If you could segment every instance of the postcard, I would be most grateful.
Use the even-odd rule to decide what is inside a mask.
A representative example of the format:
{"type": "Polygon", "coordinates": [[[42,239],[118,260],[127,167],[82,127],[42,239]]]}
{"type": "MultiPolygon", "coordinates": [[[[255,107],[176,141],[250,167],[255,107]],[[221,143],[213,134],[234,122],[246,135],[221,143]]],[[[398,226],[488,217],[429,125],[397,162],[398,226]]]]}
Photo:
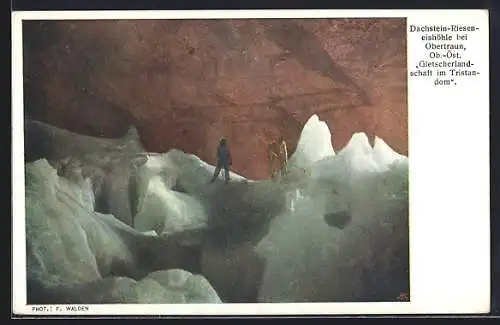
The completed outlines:
{"type": "Polygon", "coordinates": [[[13,140],[13,254],[12,313],[16,315],[339,315],[486,313],[490,307],[489,120],[489,22],[488,10],[282,10],[194,11],[80,11],[12,12],[13,140]]]}

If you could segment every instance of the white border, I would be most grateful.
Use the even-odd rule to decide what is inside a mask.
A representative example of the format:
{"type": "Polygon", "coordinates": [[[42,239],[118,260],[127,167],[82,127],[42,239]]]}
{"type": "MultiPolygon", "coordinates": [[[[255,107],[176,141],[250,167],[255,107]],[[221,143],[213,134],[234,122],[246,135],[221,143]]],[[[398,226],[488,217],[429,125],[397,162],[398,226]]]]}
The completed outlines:
{"type": "MultiPolygon", "coordinates": [[[[453,12],[465,15],[469,12],[474,12],[474,10],[456,10],[452,11],[446,10],[303,10],[284,9],[280,10],[180,10],[170,11],[166,10],[122,11],[35,11],[13,12],[13,16],[25,20],[37,20],[43,18],[45,20],[73,20],[88,19],[92,20],[97,19],[242,19],[265,18],[338,18],[351,17],[349,18],[397,17],[424,16],[429,14],[439,16],[453,12]]],[[[487,10],[481,10],[487,16],[487,10]]]]}
{"type": "MultiPolygon", "coordinates": [[[[340,303],[181,305],[90,305],[88,311],[80,314],[192,315],[233,315],[310,314],[357,314],[466,313],[489,312],[490,301],[489,160],[489,67],[488,12],[484,10],[409,10],[264,10],[212,11],[135,11],[13,12],[12,17],[13,139],[13,291],[13,313],[43,314],[32,313],[26,302],[24,191],[22,47],[21,25],[23,20],[90,19],[160,19],[289,18],[380,17],[407,17],[408,25],[443,23],[474,24],[483,30],[474,35],[470,52],[482,76],[467,80],[451,90],[436,89],[424,78],[408,80],[410,184],[410,276],[412,301],[408,303],[340,303]]],[[[408,35],[408,66],[410,70],[421,54],[421,43],[416,35],[408,35]]],[[[52,310],[51,315],[62,314],[52,310]]]]}

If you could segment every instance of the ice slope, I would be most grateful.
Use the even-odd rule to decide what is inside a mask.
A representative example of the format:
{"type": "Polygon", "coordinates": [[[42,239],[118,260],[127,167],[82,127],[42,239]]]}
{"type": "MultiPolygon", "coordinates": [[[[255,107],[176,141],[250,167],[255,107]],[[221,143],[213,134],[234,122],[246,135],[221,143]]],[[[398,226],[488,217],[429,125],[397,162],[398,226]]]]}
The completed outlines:
{"type": "Polygon", "coordinates": [[[130,294],[119,298],[127,302],[142,301],[161,303],[173,300],[219,302],[205,280],[197,276],[192,277],[188,271],[199,271],[199,266],[193,262],[193,257],[200,249],[183,243],[182,238],[149,235],[138,232],[112,216],[94,212],[85,201],[80,200],[79,194],[90,191],[83,186],[78,190],[78,184],[73,184],[57,175],[56,170],[44,159],[26,164],[26,222],[28,297],[38,303],[57,300],[69,303],[102,303],[116,291],[124,290],[130,294]],[[187,272],[154,273],[150,273],[170,269],[183,269],[187,272]],[[168,293],[180,285],[184,290],[182,294],[168,293]],[[102,286],[105,282],[113,286],[102,286]]]}
{"type": "Polygon", "coordinates": [[[396,152],[390,148],[380,137],[375,137],[373,149],[373,158],[377,164],[383,168],[383,166],[387,167],[394,163],[407,164],[408,160],[407,157],[396,152]]]}
{"type": "MultiPolygon", "coordinates": [[[[223,217],[231,212],[227,204],[212,204],[218,201],[216,197],[221,197],[220,193],[222,180],[217,181],[213,184],[209,182],[215,167],[204,162],[195,156],[174,149],[164,154],[148,155],[145,163],[137,169],[132,182],[135,186],[135,201],[137,201],[136,215],[134,217],[134,227],[140,231],[154,230],[159,233],[169,234],[192,230],[206,228],[215,224],[215,219],[223,217]],[[213,211],[215,207],[221,208],[224,213],[213,211]]],[[[232,172],[230,188],[247,190],[245,178],[232,172]]],[[[239,211],[245,207],[237,203],[235,208],[239,211]]],[[[229,202],[240,202],[239,198],[229,202]]]]}

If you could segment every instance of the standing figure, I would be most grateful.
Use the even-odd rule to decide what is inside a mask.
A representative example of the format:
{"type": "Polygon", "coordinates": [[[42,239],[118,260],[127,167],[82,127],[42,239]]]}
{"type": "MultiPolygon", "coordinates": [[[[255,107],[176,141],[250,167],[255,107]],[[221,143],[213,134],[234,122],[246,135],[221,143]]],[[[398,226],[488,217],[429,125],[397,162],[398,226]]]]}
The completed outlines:
{"type": "Polygon", "coordinates": [[[222,168],[224,169],[224,174],[226,183],[228,183],[230,179],[229,168],[232,164],[232,160],[230,152],[228,147],[226,138],[223,136],[219,142],[219,145],[217,149],[217,157],[216,168],[213,176],[210,182],[214,182],[218,177],[222,168]]]}
{"type": "Polygon", "coordinates": [[[271,179],[275,179],[278,171],[283,178],[287,174],[287,165],[288,155],[286,143],[283,137],[284,136],[280,136],[278,140],[267,145],[268,153],[268,160],[269,172],[271,179]]]}

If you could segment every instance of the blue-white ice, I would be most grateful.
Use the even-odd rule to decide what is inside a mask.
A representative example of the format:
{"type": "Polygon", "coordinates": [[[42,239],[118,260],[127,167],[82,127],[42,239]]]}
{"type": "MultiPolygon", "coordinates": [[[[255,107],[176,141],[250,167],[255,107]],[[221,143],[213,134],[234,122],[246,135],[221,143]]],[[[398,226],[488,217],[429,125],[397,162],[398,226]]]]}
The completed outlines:
{"type": "Polygon", "coordinates": [[[134,218],[134,227],[140,231],[148,231],[153,230],[160,234],[170,234],[183,231],[203,228],[207,226],[207,217],[204,208],[200,202],[187,194],[168,189],[161,177],[157,175],[150,178],[148,183],[148,187],[142,198],[141,196],[138,212],[134,218]]]}
{"type": "MultiPolygon", "coordinates": [[[[407,158],[394,152],[382,139],[376,138],[373,149],[364,133],[356,133],[342,150],[335,155],[332,151],[305,167],[310,170],[310,178],[294,203],[295,209],[283,213],[274,220],[269,233],[259,244],[257,248],[266,258],[268,262],[266,273],[259,297],[262,302],[324,301],[347,300],[352,297],[370,296],[369,291],[392,282],[391,274],[396,274],[408,261],[393,261],[401,256],[401,248],[407,247],[408,234],[407,225],[408,219],[407,158]],[[351,219],[345,228],[341,222],[346,217],[351,219]],[[335,227],[335,219],[339,219],[340,227],[335,227]],[[334,227],[326,226],[325,221],[333,223],[334,227]],[[369,277],[365,272],[371,272],[369,277]]],[[[313,151],[315,140],[308,149],[313,151]]],[[[317,143],[322,143],[320,138],[317,143]]]]}
{"type": "Polygon", "coordinates": [[[289,165],[293,168],[309,169],[316,162],[326,157],[334,156],[335,152],[332,145],[331,138],[331,133],[327,124],[323,121],[321,121],[317,115],[312,115],[304,126],[298,141],[295,152],[289,159],[289,165]]]}
{"type": "Polygon", "coordinates": [[[205,302],[216,303],[221,301],[205,278],[184,270],[170,269],[161,270],[161,265],[170,266],[169,259],[176,260],[178,256],[170,255],[168,239],[135,230],[111,215],[96,213],[85,198],[93,196],[85,181],[80,185],[58,176],[55,169],[44,159],[26,165],[26,213],[27,261],[28,279],[42,291],[44,296],[55,297],[53,303],[59,302],[76,303],[104,303],[119,302],[132,303],[205,302]],[[113,276],[115,268],[131,276],[113,276]],[[141,275],[142,271],[159,269],[153,273],[141,275]],[[150,257],[144,256],[147,249],[154,253],[150,257]]]}
{"type": "MultiPolygon", "coordinates": [[[[304,126],[295,152],[290,158],[290,176],[277,182],[249,180],[232,172],[232,183],[226,186],[221,182],[209,183],[214,167],[195,156],[174,149],[164,153],[133,153],[129,166],[122,158],[111,174],[106,175],[104,183],[109,185],[100,196],[112,208],[110,213],[96,213],[96,187],[90,178],[74,181],[58,176],[55,170],[45,159],[26,164],[26,214],[29,275],[56,297],[74,302],[141,302],[145,303],[180,302],[221,302],[215,288],[230,284],[211,283],[204,277],[180,270],[180,265],[189,265],[189,250],[176,249],[169,241],[172,236],[193,230],[205,231],[222,226],[235,231],[237,243],[242,228],[271,221],[267,234],[249,238],[258,242],[243,245],[265,260],[265,269],[258,290],[258,302],[338,301],[394,298],[404,288],[408,257],[408,158],[393,151],[382,139],[376,137],[373,148],[364,133],[356,133],[342,150],[334,152],[329,127],[314,114],[304,126]],[[116,268],[130,276],[116,275],[116,268]],[[112,177],[120,173],[118,182],[112,177]],[[126,204],[129,196],[131,205],[126,204]]],[[[211,275],[209,268],[201,269],[213,281],[242,282],[236,278],[249,276],[215,266],[211,275]]],[[[92,159],[93,166],[99,170],[99,159],[92,159]]]]}

